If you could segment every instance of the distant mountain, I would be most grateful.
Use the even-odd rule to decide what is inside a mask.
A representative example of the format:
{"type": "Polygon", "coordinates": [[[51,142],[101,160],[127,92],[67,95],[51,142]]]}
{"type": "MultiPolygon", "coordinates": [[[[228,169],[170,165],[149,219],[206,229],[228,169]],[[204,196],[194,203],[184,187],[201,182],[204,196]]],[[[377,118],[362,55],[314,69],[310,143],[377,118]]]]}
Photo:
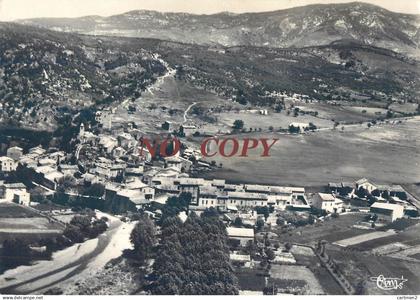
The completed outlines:
{"type": "Polygon", "coordinates": [[[385,48],[393,51],[415,55],[419,54],[418,48],[420,41],[420,15],[414,15],[395,13],[373,5],[357,2],[352,3],[323,5],[312,5],[271,12],[239,14],[223,13],[211,15],[197,15],[182,13],[163,13],[152,11],[132,11],[124,14],[107,17],[92,16],[72,19],[38,19],[20,20],[24,24],[38,26],[54,30],[99,35],[151,38],[198,44],[218,44],[226,46],[258,46],[282,48],[328,45],[332,42],[342,40],[352,40],[359,43],[385,48]]]}

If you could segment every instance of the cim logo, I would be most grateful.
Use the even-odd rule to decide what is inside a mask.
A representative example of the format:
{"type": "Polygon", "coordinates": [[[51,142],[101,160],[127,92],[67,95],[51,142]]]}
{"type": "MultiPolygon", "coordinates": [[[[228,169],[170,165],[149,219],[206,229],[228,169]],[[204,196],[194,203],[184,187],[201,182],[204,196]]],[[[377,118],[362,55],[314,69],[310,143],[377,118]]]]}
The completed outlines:
{"type": "Polygon", "coordinates": [[[387,278],[383,275],[379,275],[378,277],[372,277],[370,278],[371,280],[376,282],[378,288],[382,290],[394,290],[403,289],[404,283],[409,281],[402,276],[400,277],[402,278],[387,278]]]}
{"type": "MultiPolygon", "coordinates": [[[[250,150],[259,151],[260,153],[259,157],[270,157],[270,151],[275,144],[277,143],[278,139],[272,139],[262,138],[258,139],[246,138],[242,140],[235,138],[217,138],[213,137],[204,140],[201,144],[200,150],[203,157],[208,158],[219,155],[226,158],[233,157],[248,157],[250,150]]],[[[161,141],[158,139],[151,140],[143,137],[140,141],[139,154],[143,156],[143,151],[146,149],[154,159],[159,152],[161,157],[167,157],[176,156],[179,152],[181,148],[181,143],[179,139],[175,138],[168,138],[161,141]]]]}

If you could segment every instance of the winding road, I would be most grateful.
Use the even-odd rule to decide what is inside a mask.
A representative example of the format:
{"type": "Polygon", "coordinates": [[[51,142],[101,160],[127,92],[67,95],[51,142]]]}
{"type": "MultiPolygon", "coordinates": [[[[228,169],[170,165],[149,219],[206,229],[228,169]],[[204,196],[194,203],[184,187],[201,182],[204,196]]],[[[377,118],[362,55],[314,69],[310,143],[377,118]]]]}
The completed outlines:
{"type": "Polygon", "coordinates": [[[189,106],[184,113],[183,119],[184,117],[184,122],[185,124],[188,120],[187,115],[188,117],[188,113],[191,109],[191,108],[197,104],[197,102],[195,102],[189,106]]]}

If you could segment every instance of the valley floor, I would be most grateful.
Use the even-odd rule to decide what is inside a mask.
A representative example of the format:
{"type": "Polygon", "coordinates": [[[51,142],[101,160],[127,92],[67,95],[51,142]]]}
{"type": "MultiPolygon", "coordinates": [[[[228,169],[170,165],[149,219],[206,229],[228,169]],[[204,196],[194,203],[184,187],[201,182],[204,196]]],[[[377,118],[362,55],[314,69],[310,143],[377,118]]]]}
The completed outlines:
{"type": "Polygon", "coordinates": [[[252,137],[280,138],[278,142],[272,149],[270,158],[251,157],[247,159],[239,158],[228,158],[217,157],[217,163],[223,163],[223,168],[206,175],[211,178],[218,178],[240,182],[252,182],[266,184],[290,184],[300,186],[313,186],[322,185],[327,182],[346,181],[353,181],[359,178],[365,177],[379,183],[399,183],[399,184],[420,182],[420,130],[420,117],[416,117],[398,124],[378,125],[369,129],[364,125],[352,125],[352,129],[346,128],[343,132],[339,130],[329,130],[301,135],[279,135],[275,133],[255,133],[240,135],[239,138],[252,137]]]}

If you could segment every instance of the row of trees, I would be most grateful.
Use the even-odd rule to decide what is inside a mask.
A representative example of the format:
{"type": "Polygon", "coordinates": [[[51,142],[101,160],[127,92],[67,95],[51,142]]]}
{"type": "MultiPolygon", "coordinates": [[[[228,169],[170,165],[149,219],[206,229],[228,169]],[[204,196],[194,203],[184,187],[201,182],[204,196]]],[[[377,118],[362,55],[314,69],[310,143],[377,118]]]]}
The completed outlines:
{"type": "MultiPolygon", "coordinates": [[[[134,253],[136,258],[142,263],[153,257],[152,253],[156,252],[154,248],[157,242],[157,232],[155,224],[150,218],[142,214],[137,221],[138,221],[130,236],[130,240],[134,247],[134,253]]],[[[178,196],[174,196],[169,198],[166,204],[158,208],[162,210],[162,215],[159,221],[159,224],[165,223],[166,219],[176,218],[180,212],[186,212],[191,201],[192,197],[191,193],[182,193],[178,196]]]]}
{"type": "Polygon", "coordinates": [[[161,242],[158,248],[152,277],[154,281],[149,287],[152,294],[163,295],[238,295],[237,279],[230,264],[226,230],[224,225],[219,219],[217,211],[213,210],[208,210],[200,217],[191,212],[186,222],[182,223],[178,217],[169,217],[163,220],[161,242]]]}
{"type": "MultiPolygon", "coordinates": [[[[291,125],[290,124],[288,131],[290,132],[288,133],[296,134],[301,133],[301,128],[297,126],[291,125]]],[[[317,126],[312,123],[309,123],[308,127],[305,127],[304,130],[305,132],[309,131],[313,131],[317,130],[317,126]]]]}

